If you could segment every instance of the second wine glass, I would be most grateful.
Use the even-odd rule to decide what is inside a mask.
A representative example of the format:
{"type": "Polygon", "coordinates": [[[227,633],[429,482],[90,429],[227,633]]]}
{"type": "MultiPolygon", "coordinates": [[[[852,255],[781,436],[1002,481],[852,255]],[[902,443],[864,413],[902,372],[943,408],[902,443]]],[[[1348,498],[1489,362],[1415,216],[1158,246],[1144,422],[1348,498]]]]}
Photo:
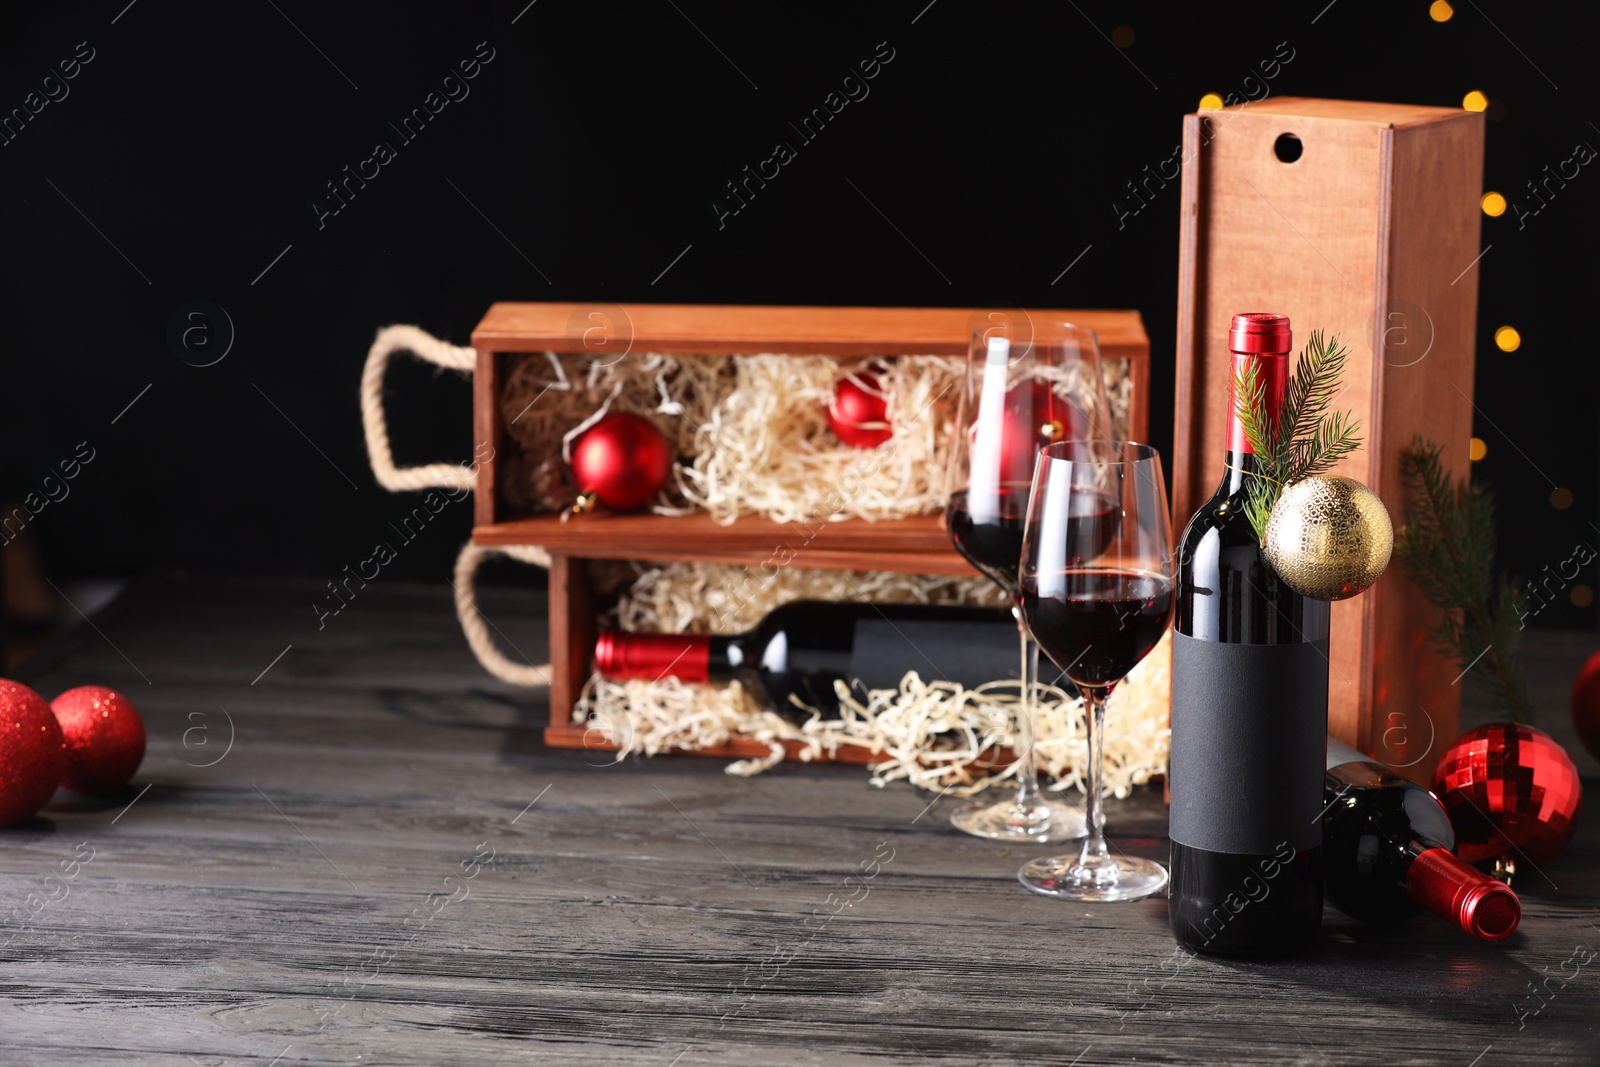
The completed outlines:
{"type": "Polygon", "coordinates": [[[1083,835],[1082,812],[1060,800],[1046,802],[1038,784],[1032,702],[1039,655],[1022,621],[1018,572],[1027,502],[1038,449],[1058,440],[1110,437],[1111,416],[1102,379],[1097,336],[1091,328],[1027,315],[1016,321],[998,316],[978,324],[969,337],[969,355],[957,419],[957,437],[951,456],[947,521],[952,541],[962,555],[1012,597],[1020,634],[1020,697],[1017,715],[1016,792],[1004,799],[973,802],[952,814],[952,825],[975,836],[1008,841],[1060,841],[1083,835]]]}

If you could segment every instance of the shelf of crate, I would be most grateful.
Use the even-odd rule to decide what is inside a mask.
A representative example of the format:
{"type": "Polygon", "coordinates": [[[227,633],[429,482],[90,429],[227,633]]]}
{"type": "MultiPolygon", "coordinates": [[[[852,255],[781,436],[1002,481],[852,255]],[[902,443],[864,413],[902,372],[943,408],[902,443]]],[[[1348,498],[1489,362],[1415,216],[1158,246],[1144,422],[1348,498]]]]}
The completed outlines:
{"type": "Polygon", "coordinates": [[[940,515],[919,516],[896,520],[780,523],[758,517],[743,517],[730,524],[719,523],[707,513],[682,516],[639,514],[576,515],[563,522],[558,515],[540,515],[475,527],[472,540],[480,545],[537,545],[557,554],[593,559],[697,562],[763,568],[794,566],[803,568],[887,571],[912,574],[974,575],[978,573],[954,550],[940,515]]]}
{"type": "Polygon", "coordinates": [[[471,337],[478,356],[474,379],[474,443],[488,454],[479,461],[474,521],[481,527],[501,523],[499,482],[505,426],[499,400],[511,359],[530,352],[585,353],[610,360],[651,352],[681,355],[795,354],[841,357],[920,355],[965,356],[973,324],[1003,318],[1023,323],[1035,317],[1080,323],[1097,331],[1103,360],[1125,361],[1135,400],[1129,411],[1127,431],[1132,440],[1148,440],[1149,343],[1139,313],[1133,310],[920,308],[544,303],[505,302],[493,304],[471,337]]]}

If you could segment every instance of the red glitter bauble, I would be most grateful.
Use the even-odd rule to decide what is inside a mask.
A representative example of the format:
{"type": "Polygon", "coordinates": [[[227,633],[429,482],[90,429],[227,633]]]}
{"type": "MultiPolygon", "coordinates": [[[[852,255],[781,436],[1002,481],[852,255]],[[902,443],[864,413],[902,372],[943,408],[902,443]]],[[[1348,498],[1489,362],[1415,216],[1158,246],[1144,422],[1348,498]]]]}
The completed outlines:
{"type": "Polygon", "coordinates": [[[617,511],[629,511],[642,508],[655,498],[667,481],[672,459],[666,438],[655,424],[639,415],[622,412],[610,412],[582,434],[573,446],[571,464],[575,483],[580,492],[595,495],[604,506],[617,511]]]}
{"type": "Polygon", "coordinates": [[[62,693],[51,703],[66,743],[66,770],[61,785],[83,795],[114,792],[126,784],[141,764],[146,749],[146,731],[140,714],[126,697],[115,691],[101,686],[81,686],[62,693]]]}
{"type": "Polygon", "coordinates": [[[835,384],[832,398],[827,409],[827,420],[830,427],[843,443],[851,447],[865,449],[875,448],[891,438],[892,432],[888,412],[888,395],[883,391],[878,377],[872,373],[855,372],[840,378],[835,384]]]}
{"type": "Polygon", "coordinates": [[[1571,712],[1574,727],[1582,743],[1596,758],[1600,760],[1600,652],[1596,652],[1585,663],[1574,684],[1571,700],[1571,712]]]}
{"type": "Polygon", "coordinates": [[[1537,865],[1555,859],[1572,839],[1583,792],[1577,771],[1568,753],[1546,733],[1525,724],[1504,722],[1485,725],[1462,736],[1447,749],[1433,772],[1433,790],[1445,806],[1456,832],[1458,857],[1476,865],[1504,857],[1514,861],[1525,858],[1537,865]]]}
{"type": "Polygon", "coordinates": [[[48,703],[32,689],[14,681],[0,679],[0,826],[9,826],[31,817],[50,799],[61,781],[66,764],[65,747],[62,731],[48,703]]]}

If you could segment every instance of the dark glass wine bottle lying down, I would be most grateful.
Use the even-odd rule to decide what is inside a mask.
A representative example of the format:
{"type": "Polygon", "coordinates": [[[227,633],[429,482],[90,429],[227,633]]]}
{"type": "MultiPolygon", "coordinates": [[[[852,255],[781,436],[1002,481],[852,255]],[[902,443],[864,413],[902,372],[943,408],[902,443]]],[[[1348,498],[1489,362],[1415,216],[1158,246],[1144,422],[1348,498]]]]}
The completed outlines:
{"type": "Polygon", "coordinates": [[[784,604],[768,614],[754,630],[738,635],[602,633],[596,642],[595,657],[597,670],[608,678],[653,680],[668,676],[691,682],[738,680],[775,712],[800,721],[808,716],[794,701],[829,715],[836,714],[840,704],[834,683],[842,682],[861,700],[870,689],[897,689],[906,673],[914,669],[925,682],[944,680],[970,687],[1020,676],[1016,621],[1006,610],[928,605],[801,601],[784,604]]]}
{"type": "Polygon", "coordinates": [[[1352,917],[1379,922],[1404,918],[1426,907],[1472,936],[1489,942],[1505,939],[1516,929],[1521,915],[1519,899],[1509,887],[1469,866],[1451,853],[1456,839],[1446,811],[1430,791],[1330,737],[1328,747],[1323,824],[1323,860],[1328,901],[1352,917]]]}

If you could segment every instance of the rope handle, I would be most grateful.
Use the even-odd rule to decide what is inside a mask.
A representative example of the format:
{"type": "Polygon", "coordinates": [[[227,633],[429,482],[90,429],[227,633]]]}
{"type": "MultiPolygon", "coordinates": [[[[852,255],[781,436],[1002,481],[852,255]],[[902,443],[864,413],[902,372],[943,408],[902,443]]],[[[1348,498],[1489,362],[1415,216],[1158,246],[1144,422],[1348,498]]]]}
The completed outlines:
{"type": "Polygon", "coordinates": [[[361,409],[371,468],[379,484],[391,491],[404,491],[438,487],[472,489],[475,484],[475,472],[455,464],[439,463],[407,468],[395,468],[383,404],[382,387],[390,357],[396,352],[407,351],[428,362],[469,375],[476,366],[476,350],[450,345],[413,326],[393,325],[379,330],[368,353],[360,388],[361,409]]]}
{"type": "MultiPolygon", "coordinates": [[[[437,487],[475,489],[477,472],[471,466],[443,463],[397,469],[394,465],[383,402],[383,380],[391,356],[403,350],[441,367],[470,375],[476,367],[476,350],[450,345],[412,325],[393,325],[379,330],[368,353],[360,388],[360,402],[370,465],[378,483],[390,491],[411,491],[437,487]]],[[[482,561],[495,553],[548,570],[550,554],[540,546],[483,546],[467,542],[456,559],[453,585],[457,616],[469,646],[482,667],[498,679],[520,686],[549,686],[551,675],[551,664],[517,663],[505,655],[488,633],[491,624],[477,606],[476,573],[482,561]]]]}
{"type": "Polygon", "coordinates": [[[489,633],[490,623],[477,605],[475,580],[478,567],[490,555],[501,554],[522,562],[548,569],[550,562],[549,552],[538,546],[483,546],[468,542],[463,547],[456,562],[454,583],[456,612],[468,644],[481,666],[495,677],[515,685],[535,687],[550,685],[552,665],[515,662],[501,651],[489,633]]]}

